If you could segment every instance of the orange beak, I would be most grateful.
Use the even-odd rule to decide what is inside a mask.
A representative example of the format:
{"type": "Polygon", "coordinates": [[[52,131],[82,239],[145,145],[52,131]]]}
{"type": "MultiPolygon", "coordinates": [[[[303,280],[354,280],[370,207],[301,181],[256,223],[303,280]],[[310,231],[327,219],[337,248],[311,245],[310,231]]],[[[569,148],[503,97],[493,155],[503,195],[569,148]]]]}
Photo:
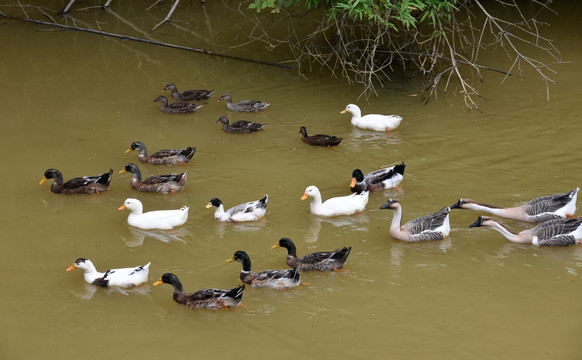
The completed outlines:
{"type": "Polygon", "coordinates": [[[352,178],[351,185],[350,183],[350,188],[352,188],[356,185],[357,181],[356,178],[352,178]]]}
{"type": "Polygon", "coordinates": [[[76,267],[74,264],[72,265],[65,270],[68,272],[76,269],[76,267]]]}
{"type": "Polygon", "coordinates": [[[308,198],[307,192],[306,194],[305,192],[301,198],[301,200],[304,200],[308,198]]]}
{"type": "Polygon", "coordinates": [[[118,210],[122,210],[126,209],[125,204],[121,205],[118,209],[118,210]]]}
{"type": "Polygon", "coordinates": [[[347,113],[347,109],[346,111],[345,109],[341,111],[340,114],[344,114],[347,113]]]}

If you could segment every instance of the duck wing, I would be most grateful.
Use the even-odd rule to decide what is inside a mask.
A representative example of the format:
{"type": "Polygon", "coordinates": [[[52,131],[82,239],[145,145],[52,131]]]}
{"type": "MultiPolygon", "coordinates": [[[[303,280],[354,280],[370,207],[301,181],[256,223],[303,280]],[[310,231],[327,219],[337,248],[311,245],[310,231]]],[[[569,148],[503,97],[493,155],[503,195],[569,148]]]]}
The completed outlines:
{"type": "Polygon", "coordinates": [[[450,211],[450,208],[445,207],[435,213],[427,215],[411,220],[402,226],[405,229],[413,235],[416,235],[428,231],[432,231],[442,226],[445,222],[450,211]]]}
{"type": "Polygon", "coordinates": [[[558,194],[543,196],[532,200],[528,202],[523,205],[523,209],[525,213],[531,216],[547,213],[552,213],[557,210],[567,205],[577,193],[577,189],[564,194],[558,194]]]}

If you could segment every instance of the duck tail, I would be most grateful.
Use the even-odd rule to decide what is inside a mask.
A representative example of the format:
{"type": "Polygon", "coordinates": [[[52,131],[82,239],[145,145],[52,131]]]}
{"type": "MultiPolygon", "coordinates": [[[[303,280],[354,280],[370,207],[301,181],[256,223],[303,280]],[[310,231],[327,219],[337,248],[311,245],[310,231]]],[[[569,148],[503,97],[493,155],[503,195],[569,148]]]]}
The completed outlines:
{"type": "Polygon", "coordinates": [[[402,164],[396,165],[394,167],[394,172],[398,173],[399,174],[403,175],[405,170],[406,164],[403,160],[402,164]]]}

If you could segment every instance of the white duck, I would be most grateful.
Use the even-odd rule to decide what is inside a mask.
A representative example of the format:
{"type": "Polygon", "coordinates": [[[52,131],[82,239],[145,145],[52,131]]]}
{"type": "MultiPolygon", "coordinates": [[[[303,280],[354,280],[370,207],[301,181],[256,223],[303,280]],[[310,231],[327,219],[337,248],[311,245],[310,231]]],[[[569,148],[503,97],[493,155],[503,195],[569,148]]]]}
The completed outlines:
{"type": "Polygon", "coordinates": [[[544,196],[533,199],[520,206],[516,207],[501,208],[476,202],[470,199],[459,199],[451,208],[469,209],[488,213],[494,215],[510,219],[528,222],[541,222],[553,219],[557,219],[569,217],[573,217],[576,209],[577,194],[580,188],[577,188],[565,194],[557,194],[544,196]]]}
{"type": "Polygon", "coordinates": [[[121,210],[127,209],[131,211],[127,220],[129,225],[145,230],[156,229],[171,229],[177,226],[180,226],[186,223],[188,216],[189,207],[185,206],[177,210],[160,210],[143,213],[143,205],[138,199],[129,198],[117,209],[121,210]]]}
{"type": "Polygon", "coordinates": [[[104,272],[98,272],[92,262],[85,258],[79,258],[70,267],[65,270],[67,271],[71,271],[77,268],[84,270],[84,278],[86,282],[103,287],[115,286],[126,287],[136,286],[148,281],[149,269],[150,263],[132,268],[111,269],[104,272]]]}
{"type": "Polygon", "coordinates": [[[320,191],[317,187],[312,185],[306,188],[301,200],[304,200],[311,196],[310,211],[315,215],[331,217],[333,216],[350,215],[363,211],[368,203],[369,196],[369,192],[365,191],[358,193],[354,193],[347,196],[337,197],[331,198],[322,203],[322,199],[320,191]]]}
{"type": "Polygon", "coordinates": [[[488,216],[480,216],[477,220],[468,227],[486,227],[494,229],[499,232],[510,241],[515,243],[528,244],[532,243],[537,246],[567,246],[577,244],[582,238],[582,217],[578,218],[554,219],[543,222],[532,228],[524,230],[518,233],[514,233],[501,223],[488,216]]]}
{"type": "Polygon", "coordinates": [[[410,242],[430,240],[441,240],[448,236],[450,229],[449,218],[450,208],[444,207],[438,212],[413,219],[401,226],[402,212],[402,208],[400,202],[394,199],[390,199],[379,209],[394,209],[395,213],[389,231],[390,236],[395,239],[410,242]]]}
{"type": "Polygon", "coordinates": [[[400,124],[402,117],[398,115],[391,115],[369,114],[362,117],[360,108],[356,105],[350,103],[344,110],[339,113],[343,114],[350,112],[352,115],[351,123],[355,126],[364,129],[379,131],[391,131],[396,129],[400,124]]]}
{"type": "Polygon", "coordinates": [[[214,218],[220,222],[239,222],[256,221],[261,219],[265,216],[268,199],[268,195],[265,195],[264,198],[254,201],[244,203],[233,207],[225,211],[221,200],[217,198],[212,198],[206,206],[206,208],[216,207],[214,218]]]}

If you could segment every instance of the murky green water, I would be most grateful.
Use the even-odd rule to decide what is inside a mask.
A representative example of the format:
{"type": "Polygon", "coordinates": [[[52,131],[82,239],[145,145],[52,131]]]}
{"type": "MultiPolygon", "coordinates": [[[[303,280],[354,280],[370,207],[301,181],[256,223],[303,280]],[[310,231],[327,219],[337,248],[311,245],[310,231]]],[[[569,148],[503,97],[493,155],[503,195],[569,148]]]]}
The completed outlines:
{"type": "MultiPolygon", "coordinates": [[[[425,106],[420,104],[416,85],[396,81],[369,102],[356,100],[361,90],[325,76],[305,80],[291,71],[68,31],[37,31],[46,27],[3,20],[0,29],[0,73],[2,80],[1,142],[3,151],[2,202],[2,332],[0,336],[0,358],[12,359],[126,358],[130,359],[205,358],[399,358],[507,359],[526,358],[571,359],[582,357],[581,334],[582,249],[578,247],[547,249],[510,243],[492,230],[467,228],[480,214],[459,210],[451,213],[451,235],[443,242],[408,244],[389,239],[388,228],[393,213],[379,209],[390,196],[402,202],[405,221],[437,210],[464,196],[498,205],[513,205],[541,195],[567,191],[580,185],[579,148],[579,71],[575,61],[582,58],[575,22],[580,12],[575,5],[562,8],[551,29],[557,45],[571,64],[559,65],[549,104],[542,84],[531,76],[499,85],[500,75],[486,74],[480,113],[467,111],[455,90],[425,106]],[[231,288],[238,284],[239,263],[224,263],[237,249],[249,252],[255,270],[285,268],[285,251],[268,248],[283,236],[294,239],[299,253],[353,246],[344,272],[303,274],[306,285],[283,292],[248,287],[243,298],[245,306],[229,311],[190,310],[172,301],[170,286],[151,286],[165,271],[177,274],[190,292],[205,287],[231,288]],[[298,200],[308,185],[318,185],[325,198],[347,194],[353,168],[369,171],[403,161],[408,163],[401,189],[372,194],[365,213],[328,220],[310,215],[308,202],[298,200]],[[129,188],[130,175],[117,173],[129,162],[137,162],[137,153],[123,154],[133,141],[143,141],[149,149],[198,147],[192,162],[179,168],[139,165],[145,176],[188,170],[187,189],[172,196],[139,193],[129,188]],[[230,93],[235,100],[258,98],[272,104],[265,113],[244,115],[228,112],[215,95],[198,113],[184,116],[166,116],[152,101],[171,80],[181,89],[206,88],[230,93]],[[100,270],[151,263],[150,283],[128,291],[96,288],[85,283],[79,270],[69,273],[64,271],[77,257],[89,257],[100,270]],[[128,196],[140,199],[147,210],[191,207],[188,224],[173,231],[145,232],[128,228],[127,213],[116,210],[128,196]],[[67,178],[115,170],[110,190],[98,196],[66,196],[50,193],[50,183],[37,187],[46,168],[59,168],[67,178]],[[212,197],[220,197],[227,207],[264,196],[269,195],[267,217],[255,224],[218,224],[211,210],[204,207],[212,197]],[[340,111],[349,103],[358,103],[365,113],[396,113],[405,117],[399,129],[389,134],[357,130],[340,111]],[[221,115],[267,123],[265,130],[250,136],[224,134],[214,122],[221,115]],[[298,131],[303,124],[312,133],[328,133],[345,138],[338,147],[326,149],[302,144],[298,131]]],[[[152,38],[219,50],[243,42],[235,15],[225,12],[221,3],[209,3],[206,18],[195,1],[180,10],[192,14],[179,24],[193,34],[186,36],[171,25],[151,34],[148,30],[165,16],[170,4],[144,12],[149,3],[135,4],[128,10],[115,9],[118,14],[152,38]]],[[[86,21],[100,21],[121,33],[127,24],[94,8],[96,15],[72,14],[86,21]]],[[[252,50],[230,49],[239,55],[261,58],[262,47],[252,50]]],[[[517,231],[526,225],[505,221],[517,231]]]]}

